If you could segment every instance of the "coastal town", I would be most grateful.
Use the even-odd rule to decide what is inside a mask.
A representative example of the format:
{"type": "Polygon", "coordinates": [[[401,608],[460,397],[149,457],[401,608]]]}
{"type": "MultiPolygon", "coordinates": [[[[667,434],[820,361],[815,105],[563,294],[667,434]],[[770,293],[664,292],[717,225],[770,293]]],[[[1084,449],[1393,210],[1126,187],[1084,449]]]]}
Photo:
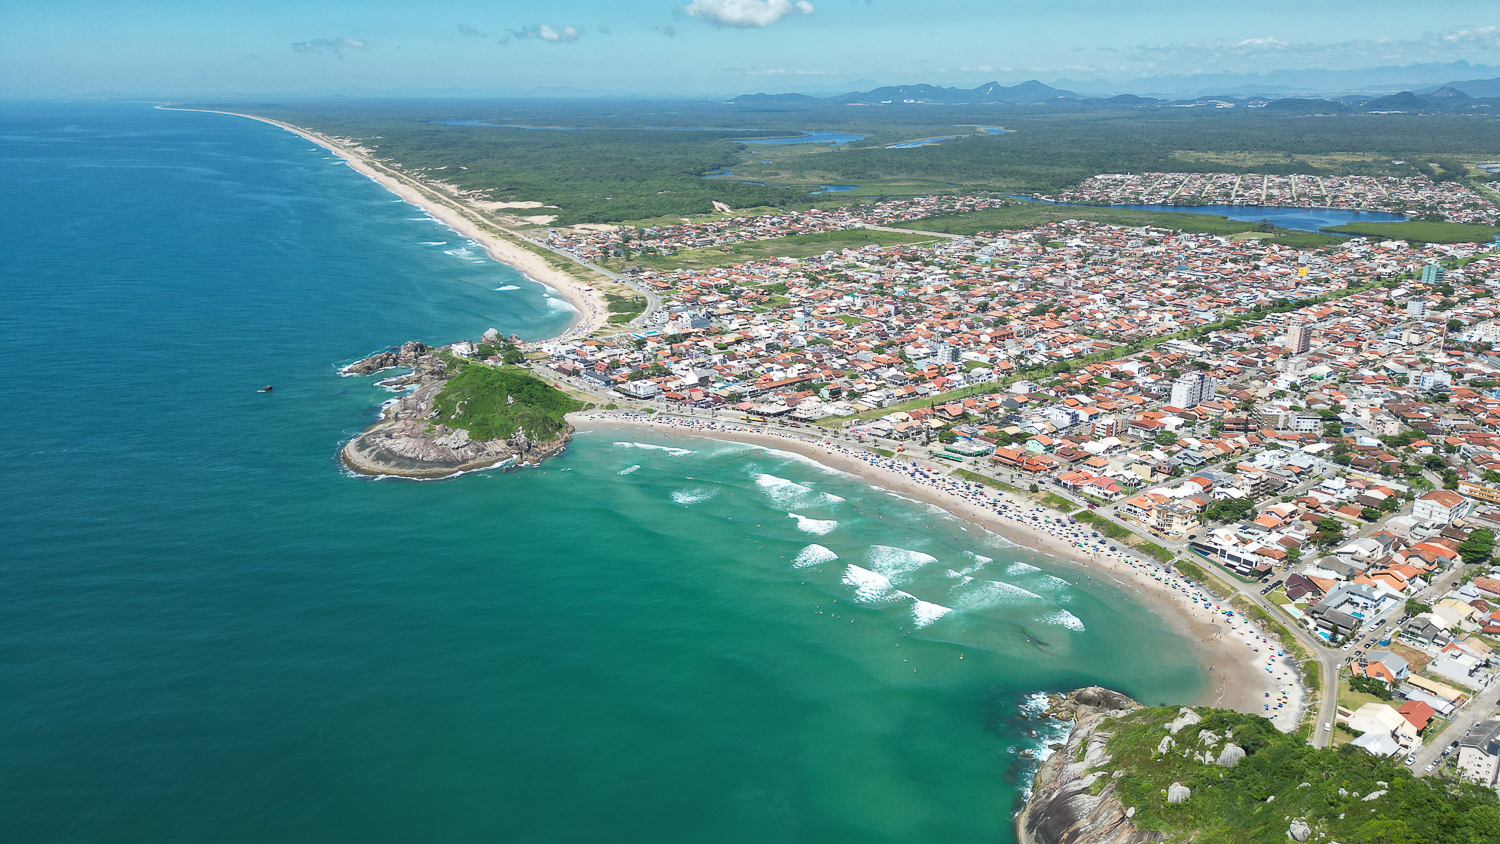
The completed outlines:
{"type": "MultiPolygon", "coordinates": [[[[1207,590],[1216,612],[1255,619],[1313,690],[1292,718],[1316,745],[1350,745],[1409,765],[1414,772],[1497,785],[1500,618],[1500,577],[1490,560],[1500,522],[1500,255],[1491,244],[1441,245],[1351,237],[1333,246],[1297,249],[1268,241],[1080,221],[695,269],[631,269],[625,277],[663,303],[630,330],[541,342],[529,348],[537,368],[607,407],[659,415],[657,422],[819,439],[888,467],[919,467],[923,478],[956,491],[1011,495],[1068,516],[1063,535],[1132,556],[1134,564],[1207,590]]],[[[1006,204],[1008,199],[934,197],[676,226],[551,232],[552,245],[590,259],[720,248],[733,242],[902,222],[1006,204]]],[[[1264,711],[1271,718],[1294,704],[1290,691],[1267,692],[1264,711]]]]}
{"type": "Polygon", "coordinates": [[[1372,211],[1460,223],[1495,224],[1500,214],[1491,197],[1486,197],[1465,186],[1414,177],[1283,175],[1220,173],[1117,173],[1097,175],[1048,199],[1061,202],[1106,205],[1120,204],[1209,205],[1245,205],[1285,208],[1325,208],[1372,211]]]}

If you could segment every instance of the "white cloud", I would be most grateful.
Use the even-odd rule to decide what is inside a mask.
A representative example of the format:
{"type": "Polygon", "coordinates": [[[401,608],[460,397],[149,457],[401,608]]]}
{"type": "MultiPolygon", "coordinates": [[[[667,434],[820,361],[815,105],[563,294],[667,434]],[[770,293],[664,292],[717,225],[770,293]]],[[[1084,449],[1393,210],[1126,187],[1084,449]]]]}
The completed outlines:
{"type": "Polygon", "coordinates": [[[555,27],[548,25],[540,24],[513,31],[513,35],[518,39],[537,39],[551,43],[564,43],[577,41],[583,35],[583,29],[570,26],[555,27]]]}
{"type": "Polygon", "coordinates": [[[717,26],[740,28],[750,28],[765,27],[788,15],[801,14],[812,14],[815,10],[812,4],[806,0],[719,0],[693,0],[686,5],[679,7],[682,13],[699,18],[717,26]]]}
{"type": "Polygon", "coordinates": [[[303,42],[296,42],[291,45],[293,51],[303,53],[331,53],[341,57],[344,49],[363,50],[367,47],[366,43],[360,40],[340,38],[338,39],[315,39],[303,42]]]}

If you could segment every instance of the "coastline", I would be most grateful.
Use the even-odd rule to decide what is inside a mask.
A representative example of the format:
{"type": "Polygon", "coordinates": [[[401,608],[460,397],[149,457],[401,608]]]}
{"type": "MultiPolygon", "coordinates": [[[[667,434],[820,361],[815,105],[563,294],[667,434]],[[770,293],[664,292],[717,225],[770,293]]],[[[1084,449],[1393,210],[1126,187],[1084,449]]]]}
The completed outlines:
{"type": "Polygon", "coordinates": [[[605,300],[593,286],[551,266],[543,257],[485,229],[471,214],[477,214],[471,209],[466,211],[458,198],[434,198],[435,191],[409,177],[398,174],[373,161],[361,151],[319,133],[269,118],[236,112],[162,105],[160,109],[225,115],[255,120],[287,131],[328,150],[346,161],[350,167],[404,200],[418,207],[438,221],[482,246],[492,259],[516,269],[530,280],[554,290],[573,306],[574,315],[567,329],[549,340],[561,340],[588,334],[603,326],[608,315],[605,300]]]}
{"type": "MultiPolygon", "coordinates": [[[[757,445],[792,452],[891,492],[895,492],[940,509],[966,523],[1054,559],[1059,564],[1080,569],[1088,578],[1105,577],[1117,588],[1128,592],[1193,645],[1203,665],[1210,669],[1208,686],[1192,705],[1213,706],[1268,717],[1284,732],[1295,730],[1308,698],[1290,658],[1278,659],[1268,671],[1268,657],[1274,657],[1276,646],[1237,613],[1228,619],[1204,607],[1202,599],[1194,601],[1178,576],[1162,577],[1160,564],[1125,554],[1091,553],[1062,537],[980,505],[976,501],[861,457],[840,446],[819,442],[817,438],[754,430],[719,422],[711,429],[700,423],[671,424],[674,420],[655,421],[642,416],[622,416],[595,411],[569,415],[570,422],[578,431],[620,429],[647,430],[757,445]],[[1255,709],[1289,687],[1289,703],[1280,710],[1255,709]]],[[[1006,492],[990,490],[987,495],[1028,512],[1035,504],[1006,492]]]]}

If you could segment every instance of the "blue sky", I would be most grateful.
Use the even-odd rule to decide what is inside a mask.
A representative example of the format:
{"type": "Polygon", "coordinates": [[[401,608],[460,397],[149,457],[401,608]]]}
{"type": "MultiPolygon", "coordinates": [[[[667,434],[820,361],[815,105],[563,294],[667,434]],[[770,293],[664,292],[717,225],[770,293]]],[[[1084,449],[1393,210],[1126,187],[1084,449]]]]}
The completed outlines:
{"type": "Polygon", "coordinates": [[[1423,4],[1385,0],[1263,0],[1253,3],[1174,0],[1073,0],[1067,3],[885,0],[582,0],[458,2],[271,0],[232,3],[173,0],[6,0],[0,7],[0,96],[40,97],[111,92],[147,96],[320,92],[413,93],[458,89],[501,93],[556,86],[635,94],[730,95],[751,91],[847,90],[849,86],[917,82],[969,87],[988,81],[1131,79],[1138,77],[1305,68],[1343,69],[1460,60],[1500,65],[1500,3],[1457,0],[1423,4]]]}

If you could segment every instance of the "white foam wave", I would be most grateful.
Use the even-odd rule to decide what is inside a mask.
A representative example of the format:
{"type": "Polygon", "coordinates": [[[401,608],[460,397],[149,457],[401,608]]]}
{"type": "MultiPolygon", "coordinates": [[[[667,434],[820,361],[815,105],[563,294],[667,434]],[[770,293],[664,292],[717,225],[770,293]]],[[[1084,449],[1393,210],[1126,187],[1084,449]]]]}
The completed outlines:
{"type": "Polygon", "coordinates": [[[548,296],[546,300],[547,307],[552,310],[561,311],[575,311],[579,310],[570,301],[548,296]]]}
{"type": "Polygon", "coordinates": [[[493,289],[496,291],[502,292],[520,290],[521,288],[515,285],[504,285],[493,289]]]}
{"type": "Polygon", "coordinates": [[[978,554],[971,551],[965,551],[964,553],[976,562],[980,564],[988,563],[993,561],[993,558],[978,554]]]}
{"type": "Polygon", "coordinates": [[[688,506],[708,500],[717,494],[717,490],[698,488],[671,492],[671,496],[674,502],[681,505],[688,506]]]}
{"type": "Polygon", "coordinates": [[[816,535],[825,535],[835,529],[839,523],[835,520],[819,520],[810,518],[794,513],[788,513],[789,517],[798,520],[797,528],[804,532],[816,535]]]}
{"type": "Polygon", "coordinates": [[[793,562],[795,568],[806,568],[838,560],[838,555],[826,547],[816,544],[809,544],[798,553],[793,562]]]}
{"type": "Polygon", "coordinates": [[[626,448],[634,448],[663,451],[676,456],[682,456],[695,453],[693,450],[659,445],[655,444],[632,442],[614,442],[615,446],[626,448]]]}
{"type": "Polygon", "coordinates": [[[638,464],[635,464],[617,473],[617,474],[622,475],[627,475],[632,473],[640,469],[642,467],[638,464]]]}
{"type": "Polygon", "coordinates": [[[436,242],[421,242],[420,245],[429,246],[439,246],[448,245],[448,242],[444,241],[440,241],[436,242]]]}
{"type": "Polygon", "coordinates": [[[1080,633],[1086,629],[1080,618],[1065,610],[1060,610],[1044,619],[1048,623],[1055,624],[1080,633]]]}
{"type": "Polygon", "coordinates": [[[870,547],[866,554],[866,561],[871,568],[894,581],[898,581],[921,568],[938,562],[935,557],[921,552],[891,546],[875,545],[870,547]]]}
{"type": "Polygon", "coordinates": [[[912,617],[914,625],[918,628],[925,628],[952,611],[952,609],[941,605],[913,598],[912,617]]]}
{"type": "Polygon", "coordinates": [[[1008,575],[1016,575],[1040,572],[1041,569],[1032,565],[1017,561],[1009,565],[1004,572],[1008,575]]]}
{"type": "Polygon", "coordinates": [[[777,507],[787,509],[835,504],[845,500],[839,496],[818,492],[809,487],[784,478],[764,473],[756,473],[754,477],[756,484],[771,500],[777,507]]]}
{"type": "Polygon", "coordinates": [[[866,603],[885,603],[899,596],[889,579],[878,573],[851,564],[847,567],[842,579],[844,583],[855,588],[855,598],[866,603]]]}
{"type": "Polygon", "coordinates": [[[961,591],[955,602],[956,608],[965,611],[983,610],[1003,605],[1016,605],[1036,602],[1045,603],[1044,599],[1039,595],[1023,588],[999,581],[981,580],[958,587],[961,591]]]}

